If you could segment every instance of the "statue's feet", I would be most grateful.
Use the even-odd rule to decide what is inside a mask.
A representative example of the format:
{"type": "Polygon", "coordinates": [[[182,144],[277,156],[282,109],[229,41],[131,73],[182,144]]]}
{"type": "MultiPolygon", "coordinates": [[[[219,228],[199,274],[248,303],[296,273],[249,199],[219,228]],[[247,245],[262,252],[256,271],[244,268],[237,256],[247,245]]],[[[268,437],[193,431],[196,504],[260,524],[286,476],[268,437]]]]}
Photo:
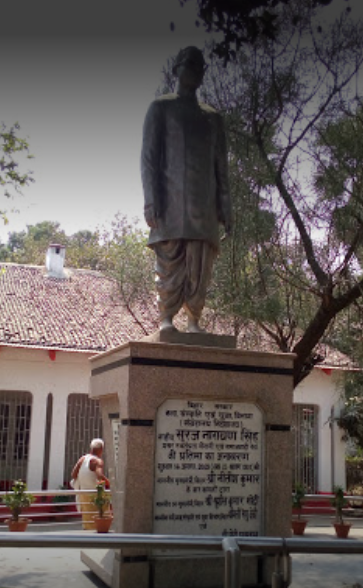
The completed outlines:
{"type": "Polygon", "coordinates": [[[160,327],[160,331],[172,331],[177,332],[177,330],[172,321],[172,317],[167,317],[161,321],[160,327]]]}
{"type": "Polygon", "coordinates": [[[187,332],[192,333],[206,333],[206,330],[202,328],[199,326],[199,322],[196,320],[189,320],[188,323],[187,332]]]}

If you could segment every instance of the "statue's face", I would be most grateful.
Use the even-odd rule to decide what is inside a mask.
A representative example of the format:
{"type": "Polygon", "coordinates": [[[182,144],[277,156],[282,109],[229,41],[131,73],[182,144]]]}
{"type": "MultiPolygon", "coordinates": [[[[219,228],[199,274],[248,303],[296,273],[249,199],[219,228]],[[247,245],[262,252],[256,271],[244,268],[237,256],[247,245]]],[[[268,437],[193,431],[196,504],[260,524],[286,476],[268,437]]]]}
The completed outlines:
{"type": "Polygon", "coordinates": [[[193,52],[187,52],[182,62],[177,69],[177,75],[181,86],[187,88],[191,89],[195,89],[199,88],[202,83],[204,75],[205,70],[205,66],[204,61],[202,57],[199,53],[193,52]]]}

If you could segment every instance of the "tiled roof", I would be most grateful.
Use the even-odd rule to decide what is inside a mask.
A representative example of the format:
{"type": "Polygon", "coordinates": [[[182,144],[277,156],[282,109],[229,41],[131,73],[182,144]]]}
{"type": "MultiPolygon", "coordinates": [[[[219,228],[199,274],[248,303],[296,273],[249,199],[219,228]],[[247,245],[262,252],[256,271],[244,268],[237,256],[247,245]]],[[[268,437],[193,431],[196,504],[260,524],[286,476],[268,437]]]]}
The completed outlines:
{"type": "MultiPolygon", "coordinates": [[[[94,352],[107,350],[131,339],[143,337],[145,333],[122,303],[117,291],[117,287],[114,281],[95,271],[81,270],[65,270],[67,277],[62,279],[48,277],[45,267],[32,265],[0,264],[0,344],[80,350],[94,352]]],[[[148,304],[139,303],[136,316],[150,333],[154,330],[157,313],[155,305],[149,299],[148,304]]]]}
{"type": "MultiPolygon", "coordinates": [[[[133,301],[131,309],[127,308],[120,297],[115,281],[96,271],[65,269],[65,279],[47,277],[46,267],[4,263],[0,263],[0,345],[49,348],[91,352],[105,351],[133,339],[136,340],[155,331],[158,325],[155,293],[151,293],[146,299],[133,301]]],[[[268,336],[251,321],[244,323],[238,338],[238,348],[262,351],[279,351],[268,336]]],[[[207,330],[216,333],[233,334],[233,326],[231,321],[217,318],[214,313],[205,309],[203,319],[207,330]]],[[[321,345],[319,351],[324,358],[323,365],[346,367],[352,367],[350,359],[335,349],[321,345]]],[[[185,317],[180,317],[176,323],[179,328],[185,328],[185,317]]]]}

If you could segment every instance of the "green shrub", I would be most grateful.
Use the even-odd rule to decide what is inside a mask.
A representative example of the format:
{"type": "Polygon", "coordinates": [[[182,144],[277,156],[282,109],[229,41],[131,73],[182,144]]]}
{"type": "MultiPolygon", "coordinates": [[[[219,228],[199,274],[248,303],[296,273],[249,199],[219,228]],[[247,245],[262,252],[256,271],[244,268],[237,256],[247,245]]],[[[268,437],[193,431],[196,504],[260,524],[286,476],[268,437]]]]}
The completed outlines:
{"type": "Polygon", "coordinates": [[[26,492],[26,483],[20,480],[14,482],[11,493],[8,493],[4,496],[3,501],[10,510],[12,514],[12,519],[17,522],[21,513],[24,508],[28,508],[35,500],[35,497],[31,494],[26,492]]]}

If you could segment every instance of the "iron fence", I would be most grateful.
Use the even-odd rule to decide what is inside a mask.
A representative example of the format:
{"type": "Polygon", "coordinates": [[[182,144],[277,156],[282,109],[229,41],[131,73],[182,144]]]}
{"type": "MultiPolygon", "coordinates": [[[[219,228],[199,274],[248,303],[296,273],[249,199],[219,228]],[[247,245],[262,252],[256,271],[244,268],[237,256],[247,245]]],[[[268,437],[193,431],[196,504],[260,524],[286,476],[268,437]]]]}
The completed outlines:
{"type": "MultiPolygon", "coordinates": [[[[26,511],[34,519],[45,519],[48,515],[54,518],[64,519],[66,517],[72,519],[80,519],[80,513],[77,508],[76,496],[86,493],[96,493],[96,490],[92,491],[86,490],[69,490],[60,489],[56,490],[31,491],[31,494],[37,497],[37,501],[30,506],[26,511]]],[[[328,506],[333,495],[325,494],[306,494],[303,500],[303,504],[318,502],[323,502],[328,506]]],[[[354,512],[350,505],[360,506],[363,507],[363,496],[350,495],[346,495],[348,506],[345,511],[348,516],[354,512]]],[[[1,499],[7,492],[0,492],[0,523],[6,512],[9,514],[8,510],[4,504],[1,504],[1,499]]],[[[329,508],[325,508],[326,512],[318,513],[319,517],[331,516],[334,512],[333,505],[329,508]]],[[[304,516],[315,517],[314,508],[310,507],[311,512],[309,515],[309,506],[304,509],[304,516]]],[[[111,491],[105,491],[112,497],[111,491]]],[[[363,519],[363,509],[361,512],[363,519]]]]}
{"type": "Polygon", "coordinates": [[[289,562],[290,556],[294,554],[312,554],[316,555],[329,554],[363,554],[363,541],[344,539],[329,540],[297,538],[258,537],[238,538],[215,536],[159,535],[141,534],[123,534],[113,533],[104,535],[92,534],[48,534],[44,535],[27,533],[0,533],[0,548],[93,548],[108,549],[143,548],[148,550],[157,549],[167,550],[208,551],[221,554],[224,558],[224,588],[240,588],[243,577],[243,554],[274,556],[276,564],[273,574],[272,585],[279,586],[288,586],[291,580],[291,572],[289,562]]]}
{"type": "MultiPolygon", "coordinates": [[[[0,532],[0,549],[12,547],[21,548],[25,547],[87,548],[116,549],[135,548],[190,551],[192,559],[193,552],[208,551],[224,557],[224,588],[239,588],[243,579],[243,554],[252,554],[262,556],[269,556],[275,558],[272,586],[288,586],[291,580],[290,556],[296,554],[363,554],[363,541],[354,539],[328,539],[261,537],[247,537],[199,536],[175,535],[134,534],[111,533],[106,535],[90,534],[81,532],[63,533],[49,533],[45,535],[37,533],[18,533],[0,532]]],[[[72,502],[65,503],[67,516],[74,517],[75,495],[90,491],[62,490],[31,492],[38,497],[48,499],[55,496],[72,497],[72,502]]],[[[43,512],[36,513],[45,505],[42,501],[30,506],[32,520],[40,519],[45,516],[43,512]]],[[[363,496],[346,496],[347,500],[363,503],[363,496]]],[[[306,495],[305,500],[321,500],[323,495],[306,495]]],[[[6,507],[0,503],[0,515],[6,511],[6,507]]],[[[57,518],[57,514],[52,511],[51,516],[57,518]]],[[[0,498],[6,493],[0,491],[0,498]]],[[[79,513],[75,511],[79,518],[79,513]]]]}

